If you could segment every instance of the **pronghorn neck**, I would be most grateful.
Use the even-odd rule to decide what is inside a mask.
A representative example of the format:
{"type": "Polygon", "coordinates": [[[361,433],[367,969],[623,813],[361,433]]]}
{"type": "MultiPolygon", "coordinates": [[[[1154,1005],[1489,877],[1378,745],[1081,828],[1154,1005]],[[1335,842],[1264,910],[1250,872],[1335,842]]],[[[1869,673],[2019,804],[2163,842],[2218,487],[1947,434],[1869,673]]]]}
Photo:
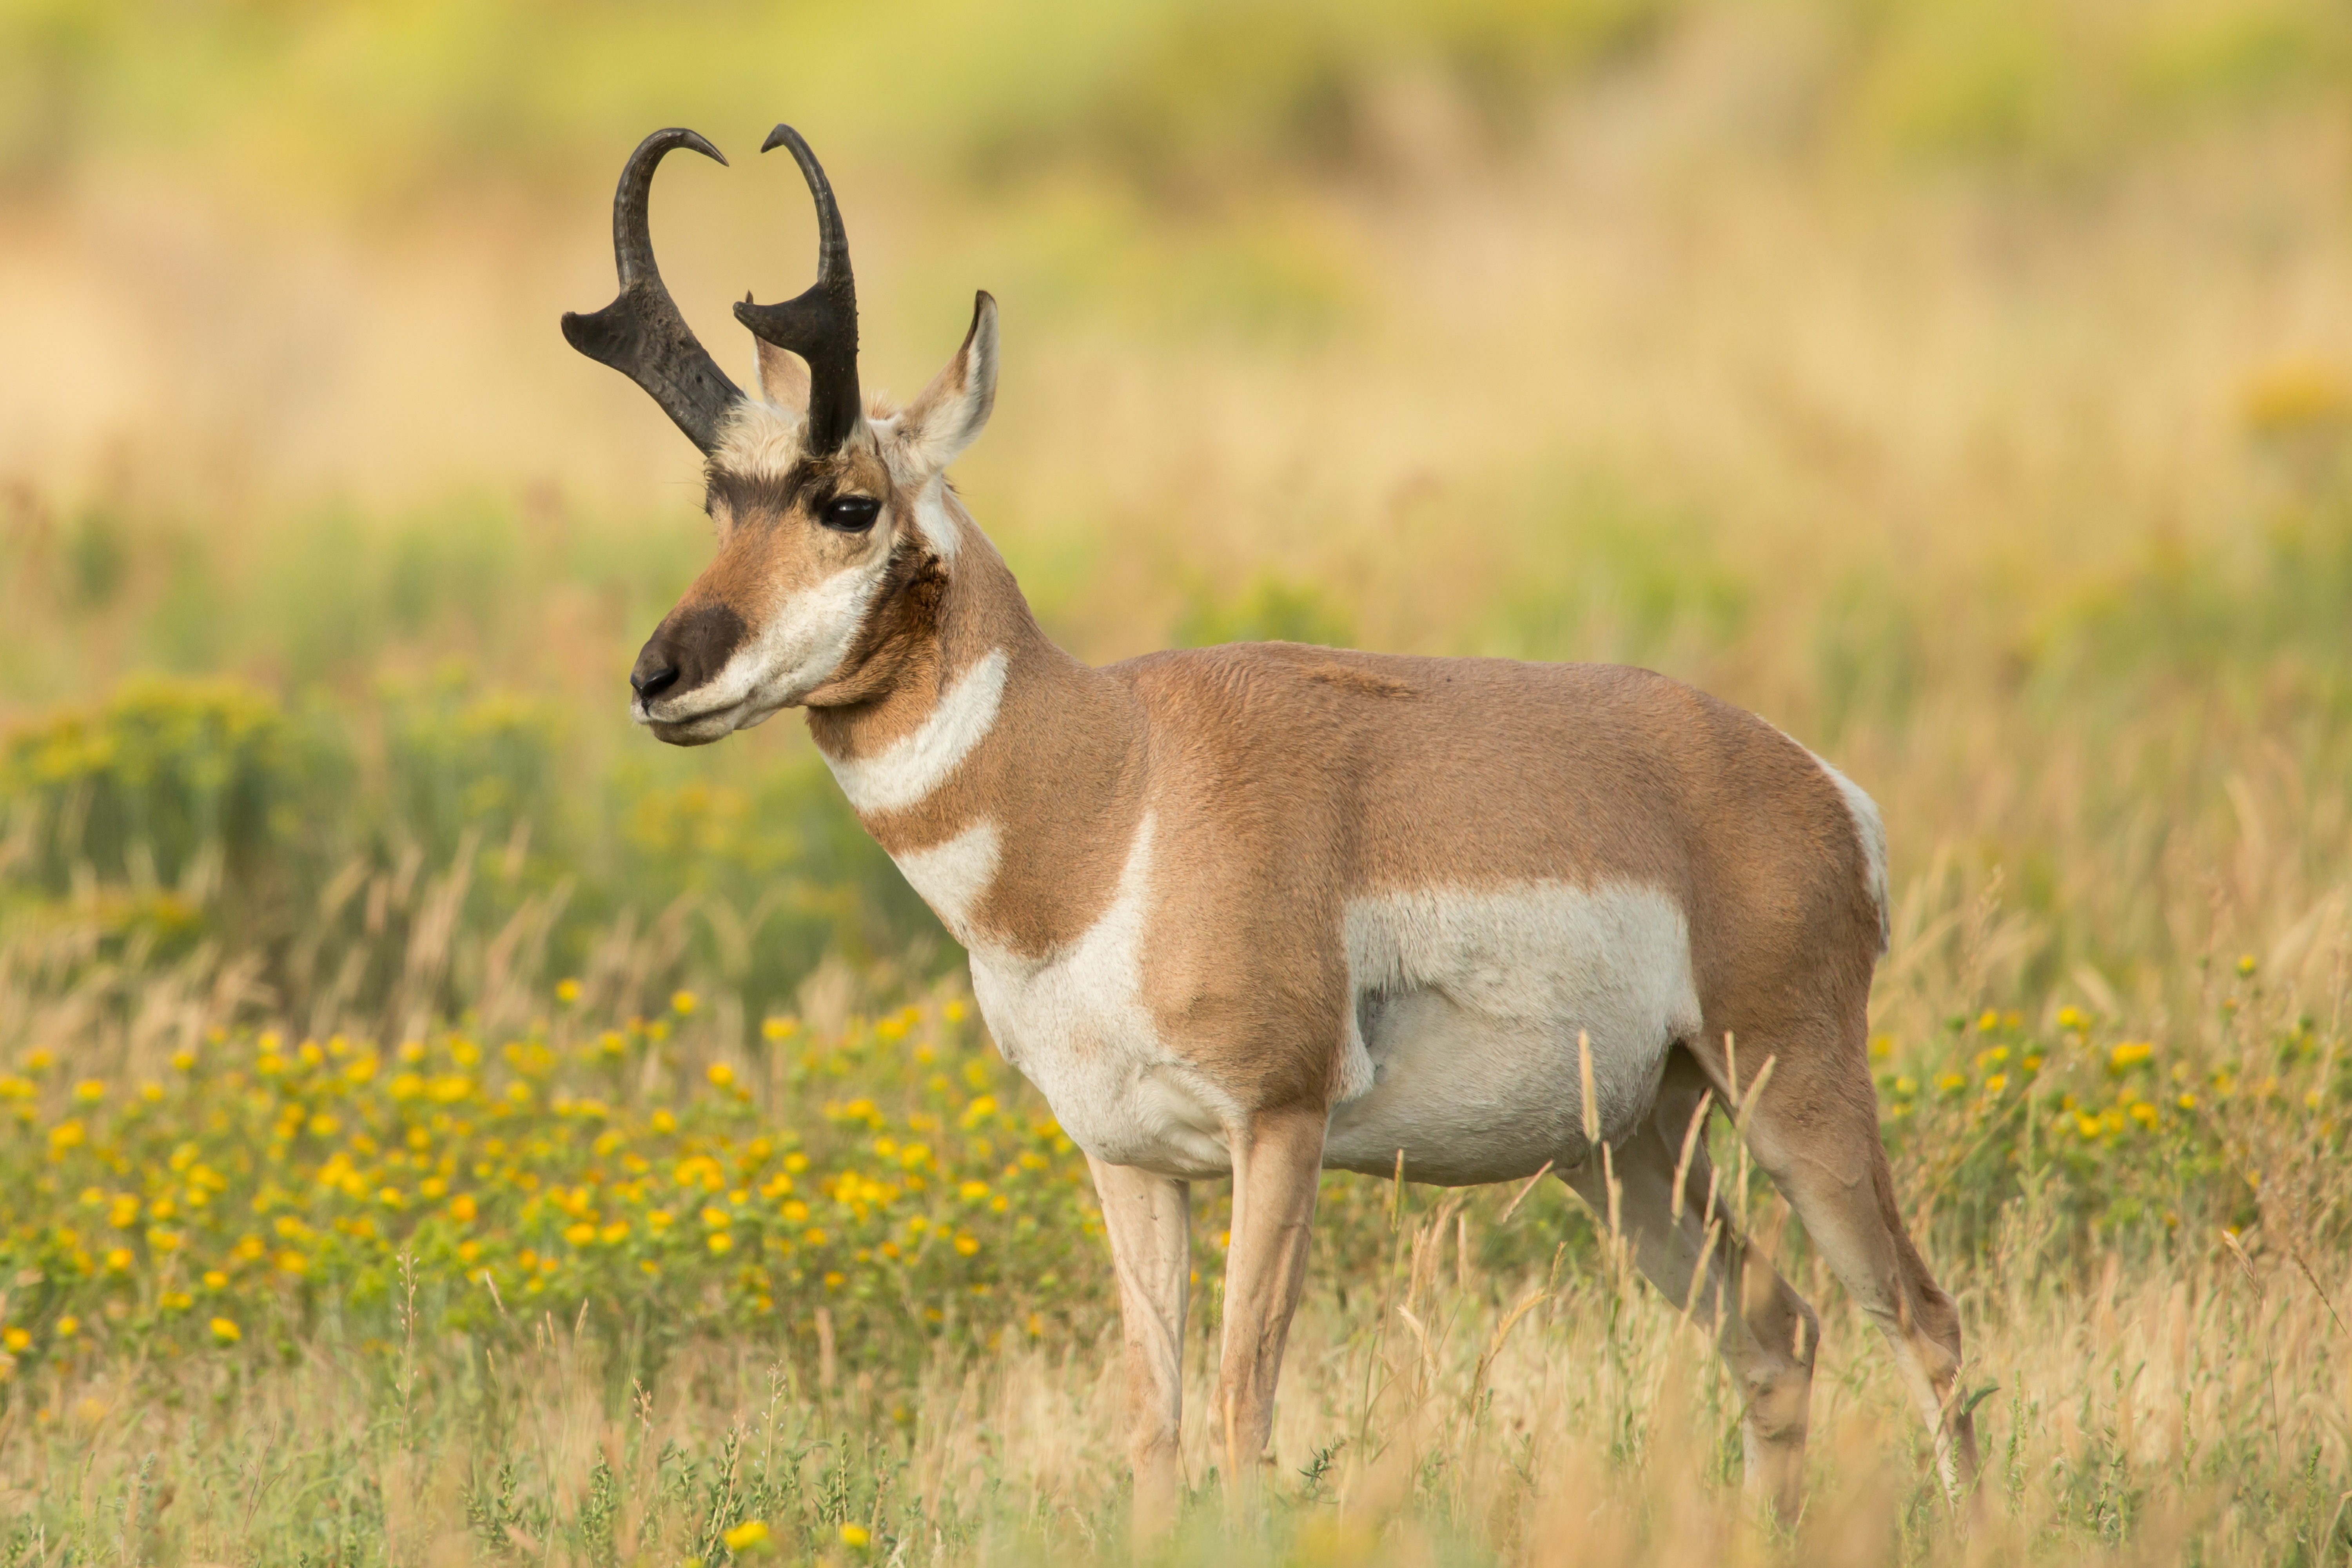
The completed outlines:
{"type": "Polygon", "coordinates": [[[844,780],[855,808],[890,813],[915,803],[906,795],[924,776],[905,769],[887,785],[870,773],[915,741],[936,767],[994,729],[1004,688],[1017,666],[1024,681],[1068,673],[1093,675],[1051,643],[1036,623],[1010,570],[983,536],[967,523],[951,556],[933,563],[947,580],[929,612],[882,635],[889,651],[872,662],[888,665],[887,673],[866,681],[856,701],[807,708],[810,734],[844,780]]]}
{"type": "Polygon", "coordinates": [[[1050,948],[1085,927],[1108,898],[1118,869],[1114,857],[1131,836],[1139,813],[1140,711],[1125,684],[1073,658],[1044,635],[1004,561],[967,518],[957,518],[961,536],[945,567],[948,580],[929,625],[897,658],[895,679],[866,701],[808,710],[810,731],[860,819],[960,939],[1026,951],[1050,948]]]}

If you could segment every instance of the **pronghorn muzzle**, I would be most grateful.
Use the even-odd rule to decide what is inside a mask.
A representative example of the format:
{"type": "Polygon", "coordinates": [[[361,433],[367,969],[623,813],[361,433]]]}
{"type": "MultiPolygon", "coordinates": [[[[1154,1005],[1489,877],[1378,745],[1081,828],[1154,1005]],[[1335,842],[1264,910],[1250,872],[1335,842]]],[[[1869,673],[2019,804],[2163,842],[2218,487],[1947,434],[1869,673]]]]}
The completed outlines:
{"type": "MultiPolygon", "coordinates": [[[[681,716],[682,721],[656,717],[653,707],[673,692],[684,699],[719,673],[751,633],[746,622],[730,605],[714,601],[677,606],[660,625],[642,648],[629,677],[637,715],[665,739],[682,739],[685,731],[706,727],[696,722],[716,715],[681,716]]],[[[723,730],[703,738],[716,739],[723,730]]]]}

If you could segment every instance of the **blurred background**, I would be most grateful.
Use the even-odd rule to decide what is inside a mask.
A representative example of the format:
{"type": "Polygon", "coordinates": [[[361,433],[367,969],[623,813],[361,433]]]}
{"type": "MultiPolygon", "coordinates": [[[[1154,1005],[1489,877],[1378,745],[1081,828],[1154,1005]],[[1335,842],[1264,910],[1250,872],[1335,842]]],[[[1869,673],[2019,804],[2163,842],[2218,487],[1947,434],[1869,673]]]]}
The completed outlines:
{"type": "Polygon", "coordinates": [[[129,1041],[260,1014],[304,1021],[525,1016],[558,974],[625,1012],[691,984],[728,1026],[952,976],[959,956],[859,832],[792,720],[701,752],[666,751],[626,722],[624,678],[636,647],[708,553],[692,448],[632,384],[566,347],[556,318],[611,297],[611,184],[640,135],[678,122],[710,134],[734,164],[670,159],[656,186],[655,235],[670,287],[716,356],[749,374],[730,300],[794,293],[813,273],[814,223],[793,170],[754,151],[779,118],[807,133],[840,191],[859,272],[866,384],[913,391],[957,345],[977,286],[1003,301],[1005,369],[994,422],[957,478],[1055,636],[1088,660],[1245,637],[1653,666],[1749,706],[1838,762],[1885,807],[1901,910],[1880,1017],[1924,1029],[1958,1008],[2084,1003],[2158,1026],[2210,996],[2208,959],[2259,953],[2275,984],[2342,994],[2352,672],[2352,14],[2329,0],[1340,0],[862,5],[0,0],[0,1043],[129,1041]]]}

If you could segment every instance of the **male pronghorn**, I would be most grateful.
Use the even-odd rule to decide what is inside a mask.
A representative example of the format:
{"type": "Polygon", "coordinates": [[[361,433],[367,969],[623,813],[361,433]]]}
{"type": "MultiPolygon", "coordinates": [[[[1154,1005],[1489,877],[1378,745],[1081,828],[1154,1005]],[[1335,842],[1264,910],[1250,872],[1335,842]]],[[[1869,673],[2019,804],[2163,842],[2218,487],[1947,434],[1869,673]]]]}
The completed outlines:
{"type": "Polygon", "coordinates": [[[656,132],[624,166],[614,213],[620,297],[598,313],[562,319],[571,343],[640,384],[703,451],[719,554],[646,644],[632,670],[633,716],[671,744],[705,744],[796,704],[860,819],[969,952],[975,995],[994,1037],[1088,1156],[1108,1231],[1122,1312],[1139,1521],[1163,1520],[1175,1502],[1191,1180],[1233,1177],[1219,1411],[1230,1478],[1262,1454],[1323,1167],[1459,1185],[1531,1177],[1549,1166],[1605,1215],[1606,1180],[1588,1125],[1608,1147],[1633,1256],[1671,1303],[1696,1300],[1743,1392],[1747,1483],[1789,1516],[1798,1505],[1816,1324],[1812,1310],[1735,1230],[1696,1137],[1707,1106],[1748,1104],[1748,1141],[1848,1290],[1885,1332],[1954,1486],[1974,1478],[1973,1425],[1954,1399],[1962,1351],[1957,1315],[1902,1227],[1864,1057],[1866,1003],[1888,916],[1882,828],[1873,802],[1829,765],[1765,722],[1656,674],[1625,668],[1397,657],[1271,643],[1158,654],[1097,670],[1056,648],[943,475],[989,418],[998,368],[997,308],[983,291],[961,350],[905,407],[860,399],[853,275],[834,194],[803,138],[777,126],[814,194],[821,229],[818,282],[790,302],[734,307],[757,339],[757,396],[741,393],[695,341],[656,272],[646,215],[654,168],[676,146],[725,160],[694,132],[656,132]]]}

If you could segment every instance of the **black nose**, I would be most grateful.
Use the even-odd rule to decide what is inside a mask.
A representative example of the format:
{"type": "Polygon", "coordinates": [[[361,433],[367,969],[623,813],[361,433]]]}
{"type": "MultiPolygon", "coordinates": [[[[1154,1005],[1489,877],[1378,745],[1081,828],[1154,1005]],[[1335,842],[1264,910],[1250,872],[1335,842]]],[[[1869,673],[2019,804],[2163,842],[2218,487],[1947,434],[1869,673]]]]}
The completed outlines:
{"type": "Polygon", "coordinates": [[[679,669],[650,646],[644,650],[630,675],[630,685],[641,699],[653,699],[677,683],[679,669]]]}
{"type": "Polygon", "coordinates": [[[676,690],[681,697],[697,689],[717,674],[748,637],[748,626],[731,608],[720,602],[699,602],[675,608],[643,647],[630,674],[631,686],[641,700],[650,701],[666,692],[676,690]]]}

